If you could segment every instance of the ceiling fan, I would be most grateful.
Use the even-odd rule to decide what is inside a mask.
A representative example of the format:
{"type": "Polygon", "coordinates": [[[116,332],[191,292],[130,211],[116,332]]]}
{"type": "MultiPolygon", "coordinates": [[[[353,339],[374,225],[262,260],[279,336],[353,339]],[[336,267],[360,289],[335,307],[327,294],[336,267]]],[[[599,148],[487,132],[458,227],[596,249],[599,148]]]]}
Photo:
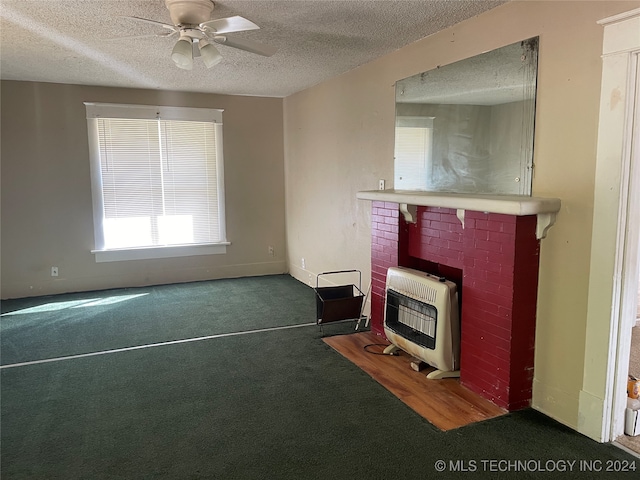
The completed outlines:
{"type": "Polygon", "coordinates": [[[214,2],[210,0],[165,0],[165,4],[169,11],[173,25],[152,20],[133,16],[123,17],[136,21],[163,27],[170,31],[152,35],[139,35],[128,38],[157,37],[171,37],[175,35],[179,37],[170,56],[178,68],[192,70],[194,57],[201,56],[206,67],[210,68],[222,61],[222,56],[213,44],[213,42],[264,56],[271,56],[276,52],[276,48],[250,40],[227,35],[231,33],[260,29],[258,25],[240,16],[235,16],[211,20],[211,13],[214,8],[214,2]]]}

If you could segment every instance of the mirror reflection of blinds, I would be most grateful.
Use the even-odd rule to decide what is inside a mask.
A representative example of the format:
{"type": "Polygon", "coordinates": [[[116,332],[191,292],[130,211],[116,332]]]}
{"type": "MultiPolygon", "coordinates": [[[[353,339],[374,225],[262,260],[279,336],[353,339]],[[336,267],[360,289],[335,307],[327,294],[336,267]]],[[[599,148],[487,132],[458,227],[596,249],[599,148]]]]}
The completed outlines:
{"type": "Polygon", "coordinates": [[[395,147],[394,188],[400,190],[426,190],[431,168],[433,129],[433,117],[397,117],[395,133],[395,147]]]}
{"type": "Polygon", "coordinates": [[[161,245],[211,243],[221,241],[217,190],[216,135],[214,124],[209,122],[140,119],[98,118],[98,135],[104,211],[105,248],[119,248],[161,245]]]}

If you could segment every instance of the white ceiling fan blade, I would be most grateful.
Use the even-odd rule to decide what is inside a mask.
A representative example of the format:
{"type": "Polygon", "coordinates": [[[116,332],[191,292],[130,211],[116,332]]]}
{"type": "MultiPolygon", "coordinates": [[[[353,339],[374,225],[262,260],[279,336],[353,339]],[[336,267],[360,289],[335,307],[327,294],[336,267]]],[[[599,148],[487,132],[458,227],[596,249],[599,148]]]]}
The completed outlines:
{"type": "Polygon", "coordinates": [[[220,44],[239,49],[264,56],[271,56],[276,53],[277,49],[274,47],[262,44],[249,39],[233,38],[226,36],[215,36],[212,40],[220,44]]]}
{"type": "Polygon", "coordinates": [[[229,33],[259,29],[260,27],[254,23],[240,16],[234,16],[225,18],[207,21],[200,24],[201,28],[211,31],[217,34],[229,33]]]}
{"type": "Polygon", "coordinates": [[[176,27],[172,25],[156,21],[134,16],[124,16],[120,18],[125,18],[140,22],[146,23],[162,27],[170,30],[174,32],[176,32],[180,30],[176,27]]]}

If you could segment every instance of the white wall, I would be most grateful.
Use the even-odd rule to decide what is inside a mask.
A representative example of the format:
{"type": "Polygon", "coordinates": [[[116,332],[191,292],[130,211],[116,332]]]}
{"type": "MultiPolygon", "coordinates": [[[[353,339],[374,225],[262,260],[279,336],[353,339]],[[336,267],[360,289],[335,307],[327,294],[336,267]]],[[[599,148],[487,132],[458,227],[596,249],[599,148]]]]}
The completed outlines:
{"type": "Polygon", "coordinates": [[[402,78],[534,36],[540,36],[538,87],[534,157],[536,167],[533,182],[533,195],[560,198],[563,204],[556,223],[542,242],[541,251],[533,406],[575,429],[578,425],[579,397],[583,381],[586,336],[597,131],[601,73],[602,27],[596,23],[599,19],[638,7],[640,2],[587,1],[583,2],[550,2],[528,1],[509,3],[403,48],[353,71],[285,99],[285,146],[287,237],[291,273],[302,281],[307,281],[320,271],[339,268],[360,268],[368,283],[370,264],[370,203],[355,199],[356,191],[377,189],[379,179],[393,179],[394,103],[394,83],[402,78]],[[305,257],[306,269],[301,268],[301,257],[305,257]]]}
{"type": "Polygon", "coordinates": [[[67,292],[286,272],[284,204],[284,176],[282,100],[273,98],[241,97],[5,81],[1,87],[2,230],[1,235],[2,299],[67,292]],[[218,108],[223,108],[227,235],[230,244],[226,254],[97,264],[90,251],[94,245],[85,101],[218,108]],[[50,277],[50,266],[59,266],[59,278],[50,277]],[[268,245],[275,247],[275,258],[268,255],[268,245]]]}

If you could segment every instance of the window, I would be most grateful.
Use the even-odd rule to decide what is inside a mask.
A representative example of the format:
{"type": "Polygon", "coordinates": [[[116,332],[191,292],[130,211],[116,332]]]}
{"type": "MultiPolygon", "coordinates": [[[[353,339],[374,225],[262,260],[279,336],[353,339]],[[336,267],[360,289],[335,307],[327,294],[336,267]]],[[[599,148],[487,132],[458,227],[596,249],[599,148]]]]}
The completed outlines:
{"type": "Polygon", "coordinates": [[[400,190],[424,190],[429,181],[429,176],[431,175],[432,157],[433,117],[410,117],[397,117],[395,133],[395,143],[394,188],[400,190]]]}
{"type": "Polygon", "coordinates": [[[219,253],[225,253],[227,242],[225,233],[222,142],[222,110],[209,109],[86,103],[91,158],[92,189],[94,213],[95,254],[97,262],[219,253]]]}

